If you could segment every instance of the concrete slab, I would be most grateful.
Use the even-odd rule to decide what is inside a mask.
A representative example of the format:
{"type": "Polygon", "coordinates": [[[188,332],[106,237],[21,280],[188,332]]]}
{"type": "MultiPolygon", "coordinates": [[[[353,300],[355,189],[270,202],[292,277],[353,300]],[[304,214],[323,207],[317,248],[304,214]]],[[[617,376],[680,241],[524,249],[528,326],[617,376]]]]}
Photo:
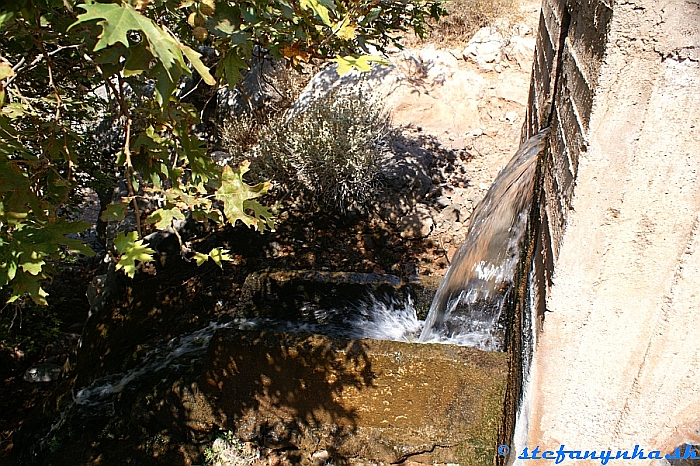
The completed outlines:
{"type": "Polygon", "coordinates": [[[481,351],[469,348],[435,344],[420,345],[387,341],[334,339],[324,336],[223,329],[211,341],[203,373],[202,387],[213,407],[226,417],[227,428],[235,429],[237,436],[269,445],[302,449],[308,456],[325,449],[335,458],[357,458],[392,463],[410,460],[428,463],[453,462],[472,465],[493,465],[498,430],[500,426],[508,365],[507,354],[481,351]]]}

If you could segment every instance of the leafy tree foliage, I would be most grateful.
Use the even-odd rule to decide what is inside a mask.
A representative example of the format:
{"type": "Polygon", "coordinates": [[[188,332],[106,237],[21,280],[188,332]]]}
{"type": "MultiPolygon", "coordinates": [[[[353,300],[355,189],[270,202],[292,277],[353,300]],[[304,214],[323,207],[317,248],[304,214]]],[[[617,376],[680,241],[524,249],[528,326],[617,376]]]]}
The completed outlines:
{"type": "MultiPolygon", "coordinates": [[[[194,130],[199,121],[199,110],[181,101],[177,86],[188,76],[211,86],[236,86],[256,46],[293,66],[316,59],[335,59],[342,69],[367,68],[381,57],[372,54],[398,42],[398,34],[410,29],[422,36],[426,19],[444,14],[438,2],[431,0],[173,0],[17,0],[0,6],[0,287],[11,290],[10,303],[28,294],[38,304],[47,304],[41,282],[53,275],[55,264],[72,254],[94,254],[83,242],[65,236],[84,231],[89,225],[72,219],[84,188],[91,187],[101,194],[103,222],[120,222],[132,215],[134,230],[119,232],[108,252],[126,274],[132,277],[141,263],[152,260],[154,251],[144,243],[144,234],[154,229],[165,230],[189,216],[198,221],[232,224],[239,220],[260,231],[274,228],[272,212],[255,200],[268,190],[268,182],[250,186],[242,179],[248,165],[220,168],[208,157],[206,144],[194,130]],[[111,145],[93,137],[106,122],[118,131],[111,145]],[[112,192],[121,179],[129,194],[112,202],[112,192]],[[158,200],[159,209],[143,212],[145,197],[158,200]]],[[[210,259],[220,264],[231,257],[218,247],[207,254],[190,250],[183,244],[183,254],[200,264],[210,259]]]]}

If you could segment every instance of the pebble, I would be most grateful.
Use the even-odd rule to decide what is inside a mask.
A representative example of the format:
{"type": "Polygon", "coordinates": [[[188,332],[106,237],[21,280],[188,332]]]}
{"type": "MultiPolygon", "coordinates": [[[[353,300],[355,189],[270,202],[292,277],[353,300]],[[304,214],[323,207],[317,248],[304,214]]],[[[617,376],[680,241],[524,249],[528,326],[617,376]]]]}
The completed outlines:
{"type": "Polygon", "coordinates": [[[40,363],[26,370],[23,379],[28,382],[33,383],[49,382],[60,379],[62,372],[62,368],[60,365],[48,363],[40,363]]]}

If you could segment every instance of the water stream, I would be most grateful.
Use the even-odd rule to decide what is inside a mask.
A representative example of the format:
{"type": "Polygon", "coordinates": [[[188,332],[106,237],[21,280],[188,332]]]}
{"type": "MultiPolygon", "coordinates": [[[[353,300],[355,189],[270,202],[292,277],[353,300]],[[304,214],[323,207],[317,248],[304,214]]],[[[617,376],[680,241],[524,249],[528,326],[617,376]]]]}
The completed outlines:
{"type": "Polygon", "coordinates": [[[503,309],[513,292],[514,275],[520,256],[521,245],[526,228],[529,212],[533,201],[536,163],[545,146],[547,132],[543,131],[523,143],[511,160],[499,174],[484,198],[473,211],[469,225],[467,237],[456,253],[433,301],[419,340],[425,342],[446,339],[460,339],[468,345],[487,350],[501,350],[504,345],[505,331],[503,309]]]}
{"type": "Polygon", "coordinates": [[[512,292],[514,273],[534,191],[534,172],[537,158],[545,144],[545,133],[540,133],[524,143],[499,175],[481,203],[474,210],[466,239],[454,257],[452,263],[438,289],[425,322],[419,320],[411,300],[371,299],[356,304],[350,313],[345,309],[315,309],[312,318],[304,321],[287,321],[261,318],[237,319],[225,324],[214,323],[193,333],[176,337],[154,348],[143,357],[139,366],[125,373],[102,377],[74,394],[74,404],[87,408],[103,408],[110,399],[144,376],[153,374],[165,369],[171,370],[179,364],[190,364],[192,360],[202,357],[212,336],[218,328],[263,329],[286,332],[323,334],[339,338],[359,339],[364,338],[410,342],[455,344],[461,346],[472,346],[487,350],[501,350],[503,345],[504,331],[500,324],[505,302],[512,292]]]}
{"type": "Polygon", "coordinates": [[[156,346],[142,357],[137,367],[125,372],[104,376],[73,393],[72,403],[64,410],[40,443],[41,447],[72,415],[92,413],[114,414],[114,403],[125,390],[137,390],[143,381],[166,369],[170,373],[180,367],[186,367],[203,358],[211,338],[218,329],[228,327],[243,329],[264,329],[287,332],[323,334],[339,338],[358,339],[362,338],[427,343],[442,343],[476,347],[485,350],[502,350],[505,332],[502,321],[504,307],[513,290],[514,274],[533,196],[536,161],[545,144],[545,133],[540,133],[524,143],[499,175],[481,203],[474,209],[466,239],[453,258],[452,263],[438,289],[425,322],[419,320],[411,300],[371,299],[356,304],[352,309],[318,309],[313,311],[312,318],[305,321],[287,321],[257,318],[234,320],[225,324],[212,322],[206,327],[189,334],[179,336],[156,346]]]}

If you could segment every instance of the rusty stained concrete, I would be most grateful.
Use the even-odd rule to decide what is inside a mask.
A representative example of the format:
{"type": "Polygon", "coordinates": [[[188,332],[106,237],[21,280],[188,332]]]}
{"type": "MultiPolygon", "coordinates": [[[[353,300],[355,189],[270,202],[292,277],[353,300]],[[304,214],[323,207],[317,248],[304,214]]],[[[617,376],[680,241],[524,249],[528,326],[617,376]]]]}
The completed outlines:
{"type": "Polygon", "coordinates": [[[416,344],[371,340],[342,340],[319,335],[307,335],[225,329],[218,332],[210,344],[200,385],[215,410],[225,415],[227,428],[236,429],[236,434],[247,440],[255,439],[266,446],[299,448],[308,455],[324,449],[336,458],[351,458],[392,463],[406,460],[429,463],[492,464],[495,453],[496,435],[500,426],[507,371],[507,354],[439,344],[416,344]]]}

